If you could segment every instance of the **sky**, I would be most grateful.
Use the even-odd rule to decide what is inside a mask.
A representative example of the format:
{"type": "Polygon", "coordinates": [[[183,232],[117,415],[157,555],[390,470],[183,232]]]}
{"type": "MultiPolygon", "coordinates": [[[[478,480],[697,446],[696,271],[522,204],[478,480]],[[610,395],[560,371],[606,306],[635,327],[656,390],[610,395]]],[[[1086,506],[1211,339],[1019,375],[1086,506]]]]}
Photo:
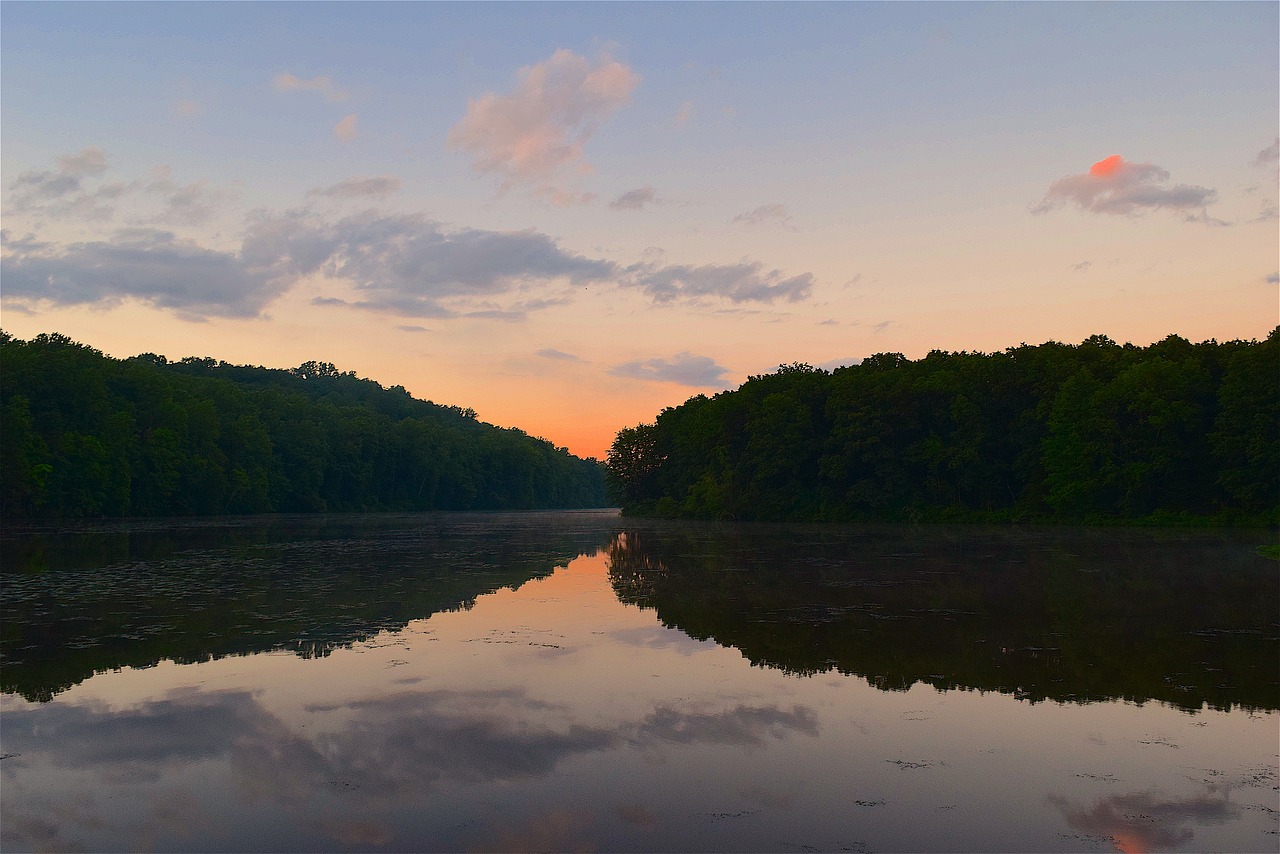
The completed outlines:
{"type": "Polygon", "coordinates": [[[146,352],[278,367],[324,361],[600,459],[620,428],[645,422],[696,394],[713,394],[795,361],[831,369],[879,352],[980,351],[1103,335],[1144,346],[1174,333],[1195,341],[1263,338],[1280,320],[1277,164],[1280,106],[1280,3],[26,3],[0,3],[0,181],[3,203],[0,323],[19,339],[55,331],[120,358],[146,352]]]}

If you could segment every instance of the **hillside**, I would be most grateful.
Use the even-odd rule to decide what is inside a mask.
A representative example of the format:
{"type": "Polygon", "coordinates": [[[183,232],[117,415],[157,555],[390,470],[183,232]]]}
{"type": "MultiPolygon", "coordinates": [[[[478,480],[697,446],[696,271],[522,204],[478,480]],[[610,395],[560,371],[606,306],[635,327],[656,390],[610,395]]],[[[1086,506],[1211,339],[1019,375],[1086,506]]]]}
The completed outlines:
{"type": "Polygon", "coordinates": [[[1274,524],[1280,516],[1280,333],[1278,328],[1265,341],[1191,342],[1173,335],[1144,349],[1096,335],[1075,346],[1052,342],[989,354],[934,351],[916,362],[891,352],[830,373],[797,363],[710,398],[700,395],[661,413],[654,423],[621,430],[608,455],[610,489],[628,513],[719,519],[772,520],[1034,520],[1099,523],[1114,522],[1274,524]]]}
{"type": "Polygon", "coordinates": [[[606,504],[601,466],[517,429],[501,428],[477,420],[473,411],[415,399],[401,386],[387,388],[323,362],[309,362],[290,370],[233,365],[201,357],[172,362],[151,353],[120,360],[54,333],[23,341],[4,333],[0,339],[0,498],[5,518],[222,514],[277,512],[431,510],[499,510],[594,507],[606,504]]]}

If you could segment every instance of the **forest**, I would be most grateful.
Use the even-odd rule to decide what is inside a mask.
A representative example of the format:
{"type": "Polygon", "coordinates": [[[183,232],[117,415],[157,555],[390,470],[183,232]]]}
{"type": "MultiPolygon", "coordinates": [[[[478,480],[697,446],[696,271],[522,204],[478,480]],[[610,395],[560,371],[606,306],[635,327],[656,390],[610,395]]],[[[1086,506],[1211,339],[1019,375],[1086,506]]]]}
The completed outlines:
{"type": "Polygon", "coordinates": [[[1144,348],[1094,335],[1076,346],[1054,342],[991,353],[933,351],[918,361],[887,352],[830,372],[803,364],[787,365],[713,397],[699,395],[660,413],[654,422],[620,430],[606,459],[611,497],[629,514],[713,519],[798,521],[1032,521],[1112,523],[1272,525],[1280,521],[1280,334],[1278,327],[1264,341],[1192,342],[1173,335],[1144,348]]]}
{"type": "Polygon", "coordinates": [[[0,331],[0,508],[5,519],[364,511],[503,510],[597,507],[607,504],[602,465],[519,431],[480,422],[472,410],[416,400],[401,385],[389,388],[316,360],[288,370],[236,365],[195,356],[172,362],[151,353],[120,360],[58,334],[42,334],[26,342],[0,331]]]}

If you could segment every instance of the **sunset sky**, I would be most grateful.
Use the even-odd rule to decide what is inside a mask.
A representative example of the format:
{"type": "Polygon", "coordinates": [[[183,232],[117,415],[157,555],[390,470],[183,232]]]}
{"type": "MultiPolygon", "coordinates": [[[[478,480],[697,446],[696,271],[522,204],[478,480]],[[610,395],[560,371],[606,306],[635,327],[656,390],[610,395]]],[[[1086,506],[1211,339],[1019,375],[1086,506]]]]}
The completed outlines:
{"type": "Polygon", "coordinates": [[[288,368],[314,358],[542,437],[579,454],[603,457],[618,428],[651,420],[661,409],[795,361],[830,367],[889,350],[917,359],[932,349],[988,351],[1099,334],[1144,345],[1174,332],[1192,340],[1264,337],[1279,321],[1277,203],[1280,4],[1262,3],[823,3],[819,4],[9,3],[0,5],[4,329],[21,338],[58,331],[119,358],[146,352],[288,368]]]}

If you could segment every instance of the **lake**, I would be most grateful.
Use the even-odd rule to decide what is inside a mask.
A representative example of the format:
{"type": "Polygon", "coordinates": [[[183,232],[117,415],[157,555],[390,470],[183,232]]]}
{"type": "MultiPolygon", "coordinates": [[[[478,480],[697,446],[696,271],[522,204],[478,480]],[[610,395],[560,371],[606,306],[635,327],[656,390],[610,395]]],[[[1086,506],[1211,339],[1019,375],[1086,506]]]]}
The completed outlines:
{"type": "Polygon", "coordinates": [[[607,510],[559,513],[294,516],[112,522],[4,531],[0,740],[0,841],[4,850],[845,851],[1276,851],[1279,846],[1280,572],[1256,552],[1275,532],[932,526],[784,526],[625,519],[607,510]]]}

